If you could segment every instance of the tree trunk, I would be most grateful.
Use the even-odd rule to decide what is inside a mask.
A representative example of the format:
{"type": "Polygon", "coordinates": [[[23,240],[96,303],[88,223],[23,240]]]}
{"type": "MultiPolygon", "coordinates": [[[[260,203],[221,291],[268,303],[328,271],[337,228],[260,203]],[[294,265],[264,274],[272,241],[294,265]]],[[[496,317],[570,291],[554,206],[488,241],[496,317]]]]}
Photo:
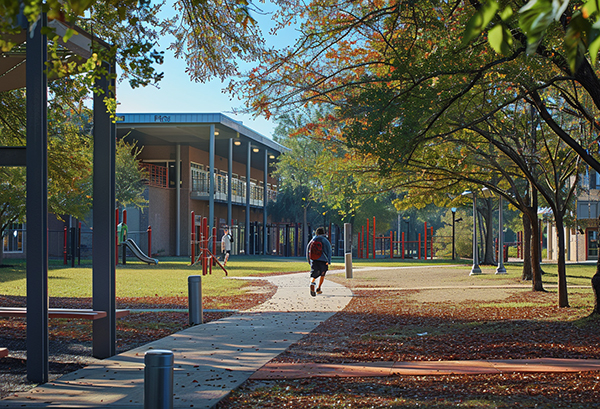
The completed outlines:
{"type": "MultiPolygon", "coordinates": [[[[559,307],[569,307],[567,286],[566,273],[565,241],[564,226],[562,214],[556,216],[555,220],[557,232],[558,244],[558,259],[557,263],[558,273],[558,289],[559,307]]],[[[551,240],[549,236],[547,240],[551,240]]]]}
{"type": "Polygon", "coordinates": [[[532,271],[530,254],[531,254],[530,244],[531,242],[531,223],[527,214],[523,212],[523,224],[522,251],[523,263],[522,280],[528,281],[533,279],[533,275],[532,271]]]}
{"type": "Polygon", "coordinates": [[[532,220],[531,227],[531,242],[530,251],[532,274],[532,291],[544,291],[542,281],[540,263],[540,243],[539,228],[537,214],[537,206],[529,208],[529,212],[530,220],[532,220]]]}

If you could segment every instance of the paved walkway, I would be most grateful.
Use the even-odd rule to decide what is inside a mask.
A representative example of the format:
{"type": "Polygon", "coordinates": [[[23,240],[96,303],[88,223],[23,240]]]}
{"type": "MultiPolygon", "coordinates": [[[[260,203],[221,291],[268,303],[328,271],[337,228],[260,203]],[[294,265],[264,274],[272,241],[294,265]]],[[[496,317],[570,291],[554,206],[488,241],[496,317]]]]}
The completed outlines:
{"type": "Polygon", "coordinates": [[[175,359],[174,382],[174,408],[210,408],[242,383],[269,361],[315,328],[322,322],[344,308],[351,299],[351,291],[344,286],[327,281],[323,287],[324,294],[312,298],[309,293],[307,273],[266,277],[265,279],[278,286],[278,290],[272,299],[251,310],[236,314],[227,318],[195,326],[144,346],[102,361],[97,365],[92,365],[26,392],[0,400],[0,408],[72,407],[85,408],[100,407],[143,408],[144,353],[151,349],[168,349],[174,352],[175,359]]]}
{"type": "Polygon", "coordinates": [[[307,364],[267,363],[328,318],[345,307],[352,297],[350,290],[343,286],[326,280],[323,294],[313,298],[309,295],[307,273],[264,277],[279,288],[272,299],[248,311],[241,312],[227,318],[196,326],[64,376],[57,380],[0,401],[0,408],[53,408],[57,407],[98,408],[106,407],[127,408],[143,408],[144,354],[151,349],[168,349],[174,352],[175,359],[174,382],[174,408],[210,408],[248,379],[289,379],[322,376],[334,377],[365,376],[467,374],[519,372],[563,372],[600,371],[600,360],[533,359],[529,360],[377,362],[343,364],[307,364]]]}

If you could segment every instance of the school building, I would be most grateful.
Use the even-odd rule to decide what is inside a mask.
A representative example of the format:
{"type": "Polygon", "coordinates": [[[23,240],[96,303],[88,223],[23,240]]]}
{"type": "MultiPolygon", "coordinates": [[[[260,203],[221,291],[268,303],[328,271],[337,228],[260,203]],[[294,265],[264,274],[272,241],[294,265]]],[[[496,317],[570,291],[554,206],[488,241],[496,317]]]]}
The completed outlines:
{"type": "Polygon", "coordinates": [[[267,209],[268,202],[276,200],[277,192],[277,181],[273,176],[274,166],[279,156],[286,148],[225,115],[218,113],[158,113],[132,114],[124,113],[117,116],[117,137],[129,142],[134,142],[143,149],[139,158],[148,173],[148,187],[146,193],[149,204],[145,210],[127,209],[128,236],[139,242],[141,249],[147,248],[147,228],[151,226],[151,252],[157,256],[185,256],[191,253],[191,235],[193,227],[198,239],[203,218],[207,218],[210,232],[215,226],[219,241],[223,233],[223,226],[230,226],[234,239],[234,253],[255,254],[270,254],[274,243],[269,229],[264,228],[270,221],[267,209]]]}

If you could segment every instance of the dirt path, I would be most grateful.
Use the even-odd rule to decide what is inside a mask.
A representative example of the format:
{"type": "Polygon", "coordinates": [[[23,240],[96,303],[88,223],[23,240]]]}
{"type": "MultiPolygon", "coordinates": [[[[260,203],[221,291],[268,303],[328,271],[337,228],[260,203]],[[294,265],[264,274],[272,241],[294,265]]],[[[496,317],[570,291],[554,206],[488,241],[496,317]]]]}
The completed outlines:
{"type": "MultiPolygon", "coordinates": [[[[530,291],[531,285],[512,275],[495,275],[495,268],[484,269],[483,274],[476,276],[469,276],[470,266],[430,266],[424,267],[418,266],[396,267],[359,267],[354,269],[352,279],[346,279],[343,272],[336,271],[329,274],[328,279],[347,286],[353,290],[415,290],[406,297],[418,302],[460,302],[469,300],[478,301],[489,301],[506,299],[517,292],[530,291]]],[[[551,287],[552,283],[546,286],[551,287]]]]}

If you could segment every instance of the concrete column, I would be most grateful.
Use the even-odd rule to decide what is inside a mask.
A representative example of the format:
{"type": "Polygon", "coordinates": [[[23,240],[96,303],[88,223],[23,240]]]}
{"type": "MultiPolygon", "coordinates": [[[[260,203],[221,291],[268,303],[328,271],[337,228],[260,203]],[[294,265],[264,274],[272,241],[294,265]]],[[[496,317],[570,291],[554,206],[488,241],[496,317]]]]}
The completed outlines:
{"type": "Polygon", "coordinates": [[[263,254],[268,256],[268,239],[267,220],[268,216],[267,212],[268,190],[267,191],[268,173],[268,152],[266,148],[264,150],[264,180],[263,185],[264,189],[263,194],[263,254]]]}
{"type": "Polygon", "coordinates": [[[226,223],[228,226],[231,224],[232,216],[232,184],[233,162],[233,139],[229,139],[228,154],[228,178],[227,201],[227,219],[226,223]]]}

